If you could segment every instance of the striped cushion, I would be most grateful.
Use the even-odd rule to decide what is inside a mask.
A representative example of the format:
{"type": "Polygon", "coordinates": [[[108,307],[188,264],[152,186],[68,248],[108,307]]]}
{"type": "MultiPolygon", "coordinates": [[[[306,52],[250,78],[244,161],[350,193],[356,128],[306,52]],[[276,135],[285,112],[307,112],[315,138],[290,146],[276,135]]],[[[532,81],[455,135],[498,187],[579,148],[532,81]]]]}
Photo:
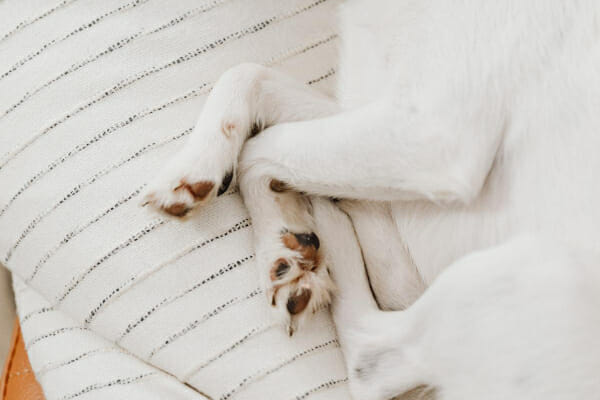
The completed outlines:
{"type": "Polygon", "coordinates": [[[337,0],[7,0],[0,2],[0,255],[14,274],[20,318],[28,352],[48,399],[202,399],[206,395],[213,399],[348,399],[345,369],[329,314],[323,310],[308,327],[291,338],[271,321],[267,302],[259,287],[251,240],[251,222],[234,187],[188,222],[177,222],[139,208],[140,192],[168,158],[183,146],[214,82],[224,70],[245,60],[271,65],[327,92],[333,84],[336,37],[332,22],[337,0]]]}

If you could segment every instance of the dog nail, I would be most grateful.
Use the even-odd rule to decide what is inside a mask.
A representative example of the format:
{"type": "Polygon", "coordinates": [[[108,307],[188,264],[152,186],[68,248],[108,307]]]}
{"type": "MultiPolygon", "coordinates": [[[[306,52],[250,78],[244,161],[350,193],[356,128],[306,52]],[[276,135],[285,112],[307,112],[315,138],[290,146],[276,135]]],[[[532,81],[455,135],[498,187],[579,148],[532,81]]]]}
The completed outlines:
{"type": "Polygon", "coordinates": [[[288,298],[287,307],[288,312],[292,315],[295,315],[303,311],[307,306],[310,300],[312,294],[311,290],[306,288],[302,288],[298,293],[288,298]]]}
{"type": "Polygon", "coordinates": [[[252,125],[252,127],[250,131],[250,137],[253,137],[259,133],[263,130],[264,130],[264,126],[260,123],[256,122],[252,125]]]}
{"type": "Polygon", "coordinates": [[[277,295],[280,287],[281,287],[280,285],[272,288],[269,292],[270,293],[269,295],[271,300],[271,304],[274,308],[277,304],[277,295]]]}
{"type": "Polygon", "coordinates": [[[303,234],[294,234],[298,242],[301,246],[312,246],[316,248],[314,249],[319,249],[320,246],[320,242],[317,235],[314,233],[305,234],[307,233],[301,233],[303,234]]]}
{"type": "Polygon", "coordinates": [[[230,185],[232,181],[233,177],[233,170],[232,170],[226,174],[218,191],[217,196],[219,196],[226,192],[230,185]]]}

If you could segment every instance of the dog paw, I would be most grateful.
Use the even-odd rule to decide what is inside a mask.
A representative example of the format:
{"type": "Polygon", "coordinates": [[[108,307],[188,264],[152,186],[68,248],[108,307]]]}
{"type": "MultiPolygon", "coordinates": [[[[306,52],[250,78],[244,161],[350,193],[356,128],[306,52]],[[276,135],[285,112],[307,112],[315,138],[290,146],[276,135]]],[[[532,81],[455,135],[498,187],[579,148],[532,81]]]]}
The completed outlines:
{"type": "Polygon", "coordinates": [[[199,153],[196,157],[186,154],[176,156],[162,173],[151,182],[143,197],[143,206],[148,205],[155,209],[175,217],[184,217],[191,211],[201,205],[206,204],[212,199],[225,193],[234,179],[234,160],[228,160],[216,153],[210,158],[207,153],[199,153]]]}
{"type": "Polygon", "coordinates": [[[313,232],[291,232],[287,230],[283,230],[278,238],[280,249],[271,256],[269,275],[269,287],[267,291],[271,305],[284,317],[290,337],[295,332],[308,316],[329,305],[334,286],[319,250],[320,244],[318,236],[313,232]]]}

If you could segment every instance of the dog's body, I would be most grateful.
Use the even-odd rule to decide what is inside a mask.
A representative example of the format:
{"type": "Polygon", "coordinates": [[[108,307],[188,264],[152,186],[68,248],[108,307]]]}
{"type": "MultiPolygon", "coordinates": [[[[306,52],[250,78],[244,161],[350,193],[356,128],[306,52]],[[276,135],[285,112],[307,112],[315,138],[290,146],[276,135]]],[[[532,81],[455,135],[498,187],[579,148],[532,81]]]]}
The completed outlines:
{"type": "Polygon", "coordinates": [[[190,142],[150,189],[147,200],[168,213],[179,216],[228,189],[233,169],[239,169],[240,188],[254,222],[258,262],[272,302],[293,331],[309,312],[328,302],[333,287],[324,264],[329,263],[341,292],[335,313],[355,392],[362,399],[385,399],[424,384],[435,388],[439,399],[537,399],[594,398],[600,391],[599,322],[592,311],[600,305],[598,255],[600,248],[600,184],[596,175],[600,168],[600,3],[594,0],[509,0],[500,2],[419,0],[350,0],[341,11],[342,44],[337,103],[272,70],[247,64],[227,71],[212,91],[190,142]],[[399,310],[411,305],[446,267],[456,262],[414,305],[404,312],[379,313],[367,293],[352,229],[338,212],[315,197],[314,219],[308,199],[297,192],[341,198],[339,206],[351,216],[379,307],[399,310]],[[255,126],[269,128],[243,145],[255,126]],[[508,240],[527,231],[534,238],[508,240]],[[472,252],[489,248],[480,253],[460,260],[472,252]]]}
{"type": "MultiPolygon", "coordinates": [[[[409,118],[413,119],[410,135],[427,135],[419,145],[436,148],[426,155],[435,158],[423,166],[436,172],[436,179],[454,171],[458,176],[449,176],[444,183],[431,189],[416,179],[415,188],[405,195],[420,200],[415,202],[393,201],[391,215],[414,264],[426,283],[430,284],[440,271],[456,259],[472,251],[499,243],[520,232],[545,232],[600,248],[600,209],[593,200],[600,194],[600,186],[596,171],[600,171],[600,80],[599,5],[591,1],[576,4],[562,1],[443,2],[439,1],[391,1],[379,1],[379,8],[360,1],[346,5],[339,96],[344,108],[352,109],[387,97],[401,107],[412,108],[409,118]],[[465,206],[440,206],[447,194],[465,206]],[[374,12],[364,12],[367,6],[374,12]]],[[[395,294],[376,289],[379,301],[394,307],[404,303],[395,294]]],[[[404,135],[403,126],[398,126],[397,135],[404,135]]],[[[390,179],[403,174],[392,172],[390,179]]],[[[374,242],[385,243],[383,236],[374,242]]]]}

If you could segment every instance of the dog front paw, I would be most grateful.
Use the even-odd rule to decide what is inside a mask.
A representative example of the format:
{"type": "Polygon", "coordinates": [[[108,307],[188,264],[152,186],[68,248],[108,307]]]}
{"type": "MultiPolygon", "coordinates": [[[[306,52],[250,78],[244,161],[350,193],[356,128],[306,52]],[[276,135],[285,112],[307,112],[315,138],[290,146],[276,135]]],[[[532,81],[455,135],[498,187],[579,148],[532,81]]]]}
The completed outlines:
{"type": "Polygon", "coordinates": [[[155,187],[149,190],[144,197],[144,205],[150,205],[159,210],[171,216],[180,217],[184,217],[197,206],[208,201],[214,197],[223,194],[229,186],[233,177],[233,172],[229,172],[223,179],[219,189],[215,190],[215,183],[212,181],[203,180],[191,182],[186,177],[177,178],[162,187],[155,187]]]}
{"type": "Polygon", "coordinates": [[[143,205],[148,205],[155,209],[174,217],[183,217],[199,206],[206,204],[214,198],[223,194],[228,190],[235,178],[235,160],[230,152],[200,151],[192,153],[189,148],[175,157],[167,167],[149,185],[143,197],[143,205]]]}

